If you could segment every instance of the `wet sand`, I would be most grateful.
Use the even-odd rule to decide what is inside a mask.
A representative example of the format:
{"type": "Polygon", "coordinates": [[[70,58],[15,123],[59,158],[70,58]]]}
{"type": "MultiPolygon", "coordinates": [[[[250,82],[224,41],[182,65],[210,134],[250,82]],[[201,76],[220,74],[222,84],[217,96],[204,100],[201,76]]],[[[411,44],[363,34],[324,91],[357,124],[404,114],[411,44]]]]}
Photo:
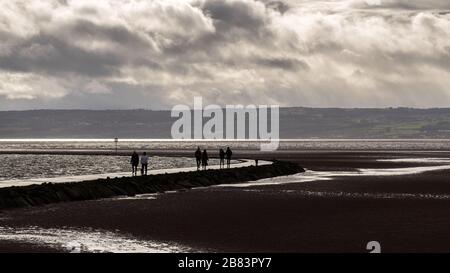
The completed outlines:
{"type": "MultiPolygon", "coordinates": [[[[46,229],[50,228],[97,229],[116,232],[132,236],[141,240],[172,242],[202,251],[223,252],[366,252],[366,244],[370,241],[380,241],[383,252],[450,252],[450,200],[438,198],[443,195],[450,195],[450,169],[419,174],[402,176],[389,176],[339,177],[333,180],[240,188],[224,187],[214,187],[162,194],[150,199],[114,199],[66,203],[34,208],[5,211],[0,214],[0,226],[19,227],[35,226],[46,229]],[[414,198],[415,194],[426,194],[427,198],[414,198]],[[412,195],[395,195],[390,198],[382,197],[395,193],[412,195]]],[[[357,168],[395,168],[437,165],[432,163],[407,163],[377,162],[375,159],[419,156],[415,153],[326,153],[290,153],[276,154],[279,158],[294,161],[311,170],[324,171],[353,170],[357,168]]],[[[0,241],[0,251],[6,252],[15,251],[45,251],[49,247],[0,241]]],[[[423,157],[450,157],[450,153],[419,153],[423,157]]]]}

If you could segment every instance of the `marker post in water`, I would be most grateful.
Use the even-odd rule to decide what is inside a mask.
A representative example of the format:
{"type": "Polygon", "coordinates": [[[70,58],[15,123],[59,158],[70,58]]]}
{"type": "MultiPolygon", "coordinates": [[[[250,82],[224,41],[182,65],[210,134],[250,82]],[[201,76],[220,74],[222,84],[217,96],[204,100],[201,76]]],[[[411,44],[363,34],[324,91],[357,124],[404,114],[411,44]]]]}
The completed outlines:
{"type": "Polygon", "coordinates": [[[115,145],[115,152],[117,155],[118,151],[118,145],[119,139],[117,138],[114,139],[115,145]]]}

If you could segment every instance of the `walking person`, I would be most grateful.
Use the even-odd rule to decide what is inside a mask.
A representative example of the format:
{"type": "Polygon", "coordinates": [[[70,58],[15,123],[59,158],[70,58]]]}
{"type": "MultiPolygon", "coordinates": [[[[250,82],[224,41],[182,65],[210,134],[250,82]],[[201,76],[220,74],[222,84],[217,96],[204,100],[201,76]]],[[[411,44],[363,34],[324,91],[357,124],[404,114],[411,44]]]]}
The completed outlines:
{"type": "Polygon", "coordinates": [[[220,164],[220,169],[223,169],[225,166],[225,151],[222,149],[221,148],[219,152],[220,164]]]}
{"type": "Polygon", "coordinates": [[[148,157],[146,152],[145,151],[141,157],[141,175],[147,175],[148,165],[148,163],[149,157],[148,157]]]}
{"type": "Polygon", "coordinates": [[[195,153],[195,155],[197,166],[197,170],[200,170],[200,168],[202,160],[202,153],[200,149],[200,148],[199,146],[195,153]]]}
{"type": "Polygon", "coordinates": [[[227,147],[226,153],[227,167],[228,168],[230,168],[231,160],[232,156],[232,152],[230,148],[231,147],[227,147]]]}
{"type": "Polygon", "coordinates": [[[132,175],[135,176],[137,175],[137,173],[139,162],[139,155],[135,152],[137,151],[134,151],[131,157],[131,162],[130,162],[132,166],[132,175]]]}
{"type": "Polygon", "coordinates": [[[201,161],[203,169],[204,170],[206,170],[208,165],[208,161],[209,161],[208,155],[206,150],[204,150],[202,154],[201,161]]]}

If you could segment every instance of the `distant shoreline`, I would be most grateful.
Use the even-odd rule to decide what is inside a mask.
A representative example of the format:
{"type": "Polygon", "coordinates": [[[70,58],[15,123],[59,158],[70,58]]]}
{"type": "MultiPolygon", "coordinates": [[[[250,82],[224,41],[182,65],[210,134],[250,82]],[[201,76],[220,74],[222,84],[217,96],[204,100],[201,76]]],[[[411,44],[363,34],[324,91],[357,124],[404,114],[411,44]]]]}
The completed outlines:
{"type": "MultiPolygon", "coordinates": [[[[450,123],[448,119],[450,108],[422,109],[403,108],[367,109],[305,108],[280,108],[279,139],[286,139],[444,139],[448,138],[450,133],[450,123]]],[[[39,110],[33,111],[2,112],[2,117],[0,121],[0,136],[5,139],[47,138],[112,139],[117,137],[121,139],[134,138],[171,139],[171,129],[176,119],[171,116],[171,111],[131,110],[39,110]]]]}

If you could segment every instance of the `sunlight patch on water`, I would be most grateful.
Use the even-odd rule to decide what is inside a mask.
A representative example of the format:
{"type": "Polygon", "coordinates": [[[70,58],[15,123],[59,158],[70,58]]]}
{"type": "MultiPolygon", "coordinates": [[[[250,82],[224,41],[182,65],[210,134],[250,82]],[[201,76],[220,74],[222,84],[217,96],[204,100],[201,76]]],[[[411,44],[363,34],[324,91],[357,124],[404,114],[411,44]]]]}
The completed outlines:
{"type": "MultiPolygon", "coordinates": [[[[108,156],[86,155],[34,155],[0,154],[0,187],[14,185],[20,186],[32,183],[59,181],[65,178],[69,182],[83,176],[87,178],[102,176],[105,174],[116,174],[122,176],[132,176],[131,169],[128,156],[108,156]]],[[[197,164],[191,158],[183,157],[165,157],[151,156],[149,163],[149,169],[152,173],[162,169],[172,169],[193,167],[197,164]]],[[[211,159],[210,165],[219,165],[219,160],[215,159],[211,159]]]]}
{"type": "Polygon", "coordinates": [[[63,251],[75,253],[85,252],[106,253],[167,253],[194,252],[190,248],[174,244],[165,243],[140,240],[131,236],[127,236],[109,231],[93,230],[61,229],[45,229],[38,227],[15,228],[9,227],[0,227],[0,240],[14,241],[37,244],[51,247],[63,251]]]}

